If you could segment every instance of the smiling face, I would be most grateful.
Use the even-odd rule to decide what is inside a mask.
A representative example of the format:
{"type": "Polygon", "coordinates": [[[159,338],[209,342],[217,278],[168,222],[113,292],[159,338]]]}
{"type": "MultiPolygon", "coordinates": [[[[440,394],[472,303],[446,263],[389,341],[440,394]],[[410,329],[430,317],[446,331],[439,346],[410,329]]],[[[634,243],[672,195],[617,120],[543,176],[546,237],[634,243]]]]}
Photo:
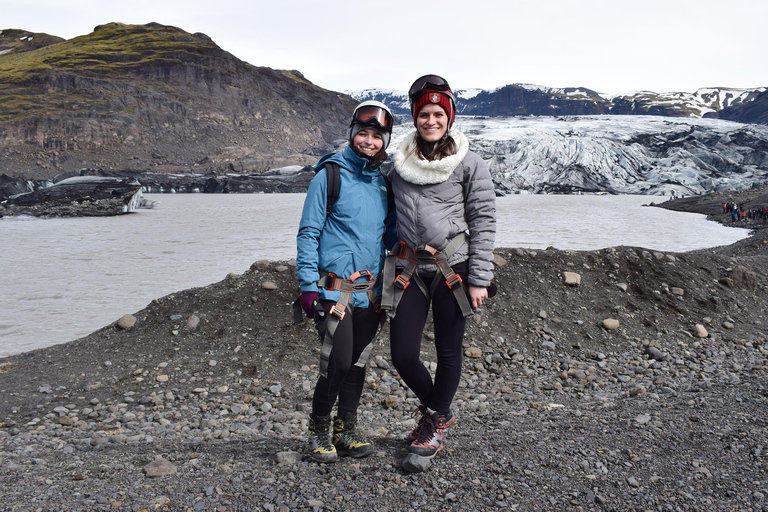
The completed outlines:
{"type": "Polygon", "coordinates": [[[377,131],[373,129],[362,129],[353,138],[352,145],[362,153],[371,157],[375,156],[383,147],[383,140],[381,134],[377,131]]]}
{"type": "Polygon", "coordinates": [[[418,113],[416,121],[416,127],[420,135],[426,142],[433,143],[441,140],[448,130],[449,119],[444,109],[440,106],[436,104],[426,104],[418,113]]]}

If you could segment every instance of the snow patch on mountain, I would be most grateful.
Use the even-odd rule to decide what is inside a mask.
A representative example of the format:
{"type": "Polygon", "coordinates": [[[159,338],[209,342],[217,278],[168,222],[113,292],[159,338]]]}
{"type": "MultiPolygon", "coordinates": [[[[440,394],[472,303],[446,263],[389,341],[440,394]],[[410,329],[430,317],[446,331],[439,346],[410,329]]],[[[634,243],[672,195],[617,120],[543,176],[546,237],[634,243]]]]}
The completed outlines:
{"type": "Polygon", "coordinates": [[[648,105],[656,105],[668,107],[674,106],[688,111],[690,116],[701,117],[706,113],[719,111],[724,108],[742,103],[751,100],[767,88],[747,89],[719,88],[700,88],[695,93],[679,92],[658,93],[649,91],[636,91],[617,96],[612,96],[610,100],[621,99],[638,103],[644,103],[648,105]]]}

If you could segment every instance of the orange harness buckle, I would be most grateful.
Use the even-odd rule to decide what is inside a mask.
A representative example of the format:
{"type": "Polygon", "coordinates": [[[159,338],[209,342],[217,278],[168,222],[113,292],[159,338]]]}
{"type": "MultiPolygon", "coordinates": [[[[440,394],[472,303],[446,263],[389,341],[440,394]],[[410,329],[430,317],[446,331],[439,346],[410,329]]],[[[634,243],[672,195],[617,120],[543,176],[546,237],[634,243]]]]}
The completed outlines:
{"type": "Polygon", "coordinates": [[[446,276],[446,283],[449,288],[453,290],[457,287],[461,286],[462,281],[461,277],[457,274],[452,271],[450,276],[446,276]]]}
{"type": "Polygon", "coordinates": [[[339,306],[338,302],[331,307],[330,312],[332,315],[336,316],[339,320],[339,321],[343,320],[344,317],[346,313],[346,309],[343,307],[339,307],[339,306]]]}
{"type": "Polygon", "coordinates": [[[394,281],[395,285],[399,286],[402,290],[405,290],[410,284],[410,280],[405,278],[403,278],[403,274],[401,273],[402,274],[398,274],[394,281]]]}

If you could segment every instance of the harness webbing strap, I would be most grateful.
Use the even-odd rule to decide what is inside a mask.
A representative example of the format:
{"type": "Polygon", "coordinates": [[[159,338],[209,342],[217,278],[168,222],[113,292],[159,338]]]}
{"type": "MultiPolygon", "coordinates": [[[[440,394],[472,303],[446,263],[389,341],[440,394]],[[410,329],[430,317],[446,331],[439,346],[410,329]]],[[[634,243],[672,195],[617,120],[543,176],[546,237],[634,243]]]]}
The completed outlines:
{"type": "MultiPolygon", "coordinates": [[[[328,290],[335,290],[340,292],[340,298],[330,309],[320,354],[321,357],[319,371],[323,377],[327,377],[327,371],[333,344],[334,335],[339,323],[349,312],[351,316],[353,310],[349,304],[352,293],[367,293],[371,304],[377,312],[380,301],[375,291],[379,279],[374,279],[370,271],[364,270],[353,273],[348,279],[342,279],[334,274],[321,271],[321,276],[317,283],[318,287],[322,287],[328,290]],[[368,281],[355,281],[361,277],[369,277],[368,281]]],[[[364,367],[372,349],[376,335],[366,347],[354,365],[360,367],[364,367]]]]}
{"type": "Polygon", "coordinates": [[[464,317],[472,316],[473,311],[470,305],[460,277],[453,270],[447,261],[464,243],[466,239],[466,233],[461,233],[452,239],[444,250],[431,254],[420,251],[414,251],[402,242],[387,254],[382,275],[383,285],[381,304],[381,309],[386,311],[388,317],[393,318],[400,300],[405,289],[414,281],[429,301],[441,280],[436,275],[429,290],[417,272],[418,265],[435,264],[445,280],[445,284],[452,290],[464,317]],[[398,259],[407,260],[406,266],[400,274],[396,276],[396,263],[398,259]]]}

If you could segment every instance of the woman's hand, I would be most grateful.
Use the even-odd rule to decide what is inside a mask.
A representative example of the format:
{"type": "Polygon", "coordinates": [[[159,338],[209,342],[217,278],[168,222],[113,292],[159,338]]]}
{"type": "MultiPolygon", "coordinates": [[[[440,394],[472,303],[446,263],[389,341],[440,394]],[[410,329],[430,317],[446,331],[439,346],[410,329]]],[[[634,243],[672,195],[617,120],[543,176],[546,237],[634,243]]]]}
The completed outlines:
{"type": "Polygon", "coordinates": [[[484,301],[488,298],[488,292],[487,288],[483,287],[476,287],[469,285],[468,288],[468,293],[470,304],[473,309],[476,309],[481,306],[484,301]]]}
{"type": "Polygon", "coordinates": [[[305,313],[308,318],[313,318],[314,306],[319,303],[319,294],[316,292],[311,292],[307,291],[305,292],[301,292],[300,300],[300,304],[305,313]]]}

